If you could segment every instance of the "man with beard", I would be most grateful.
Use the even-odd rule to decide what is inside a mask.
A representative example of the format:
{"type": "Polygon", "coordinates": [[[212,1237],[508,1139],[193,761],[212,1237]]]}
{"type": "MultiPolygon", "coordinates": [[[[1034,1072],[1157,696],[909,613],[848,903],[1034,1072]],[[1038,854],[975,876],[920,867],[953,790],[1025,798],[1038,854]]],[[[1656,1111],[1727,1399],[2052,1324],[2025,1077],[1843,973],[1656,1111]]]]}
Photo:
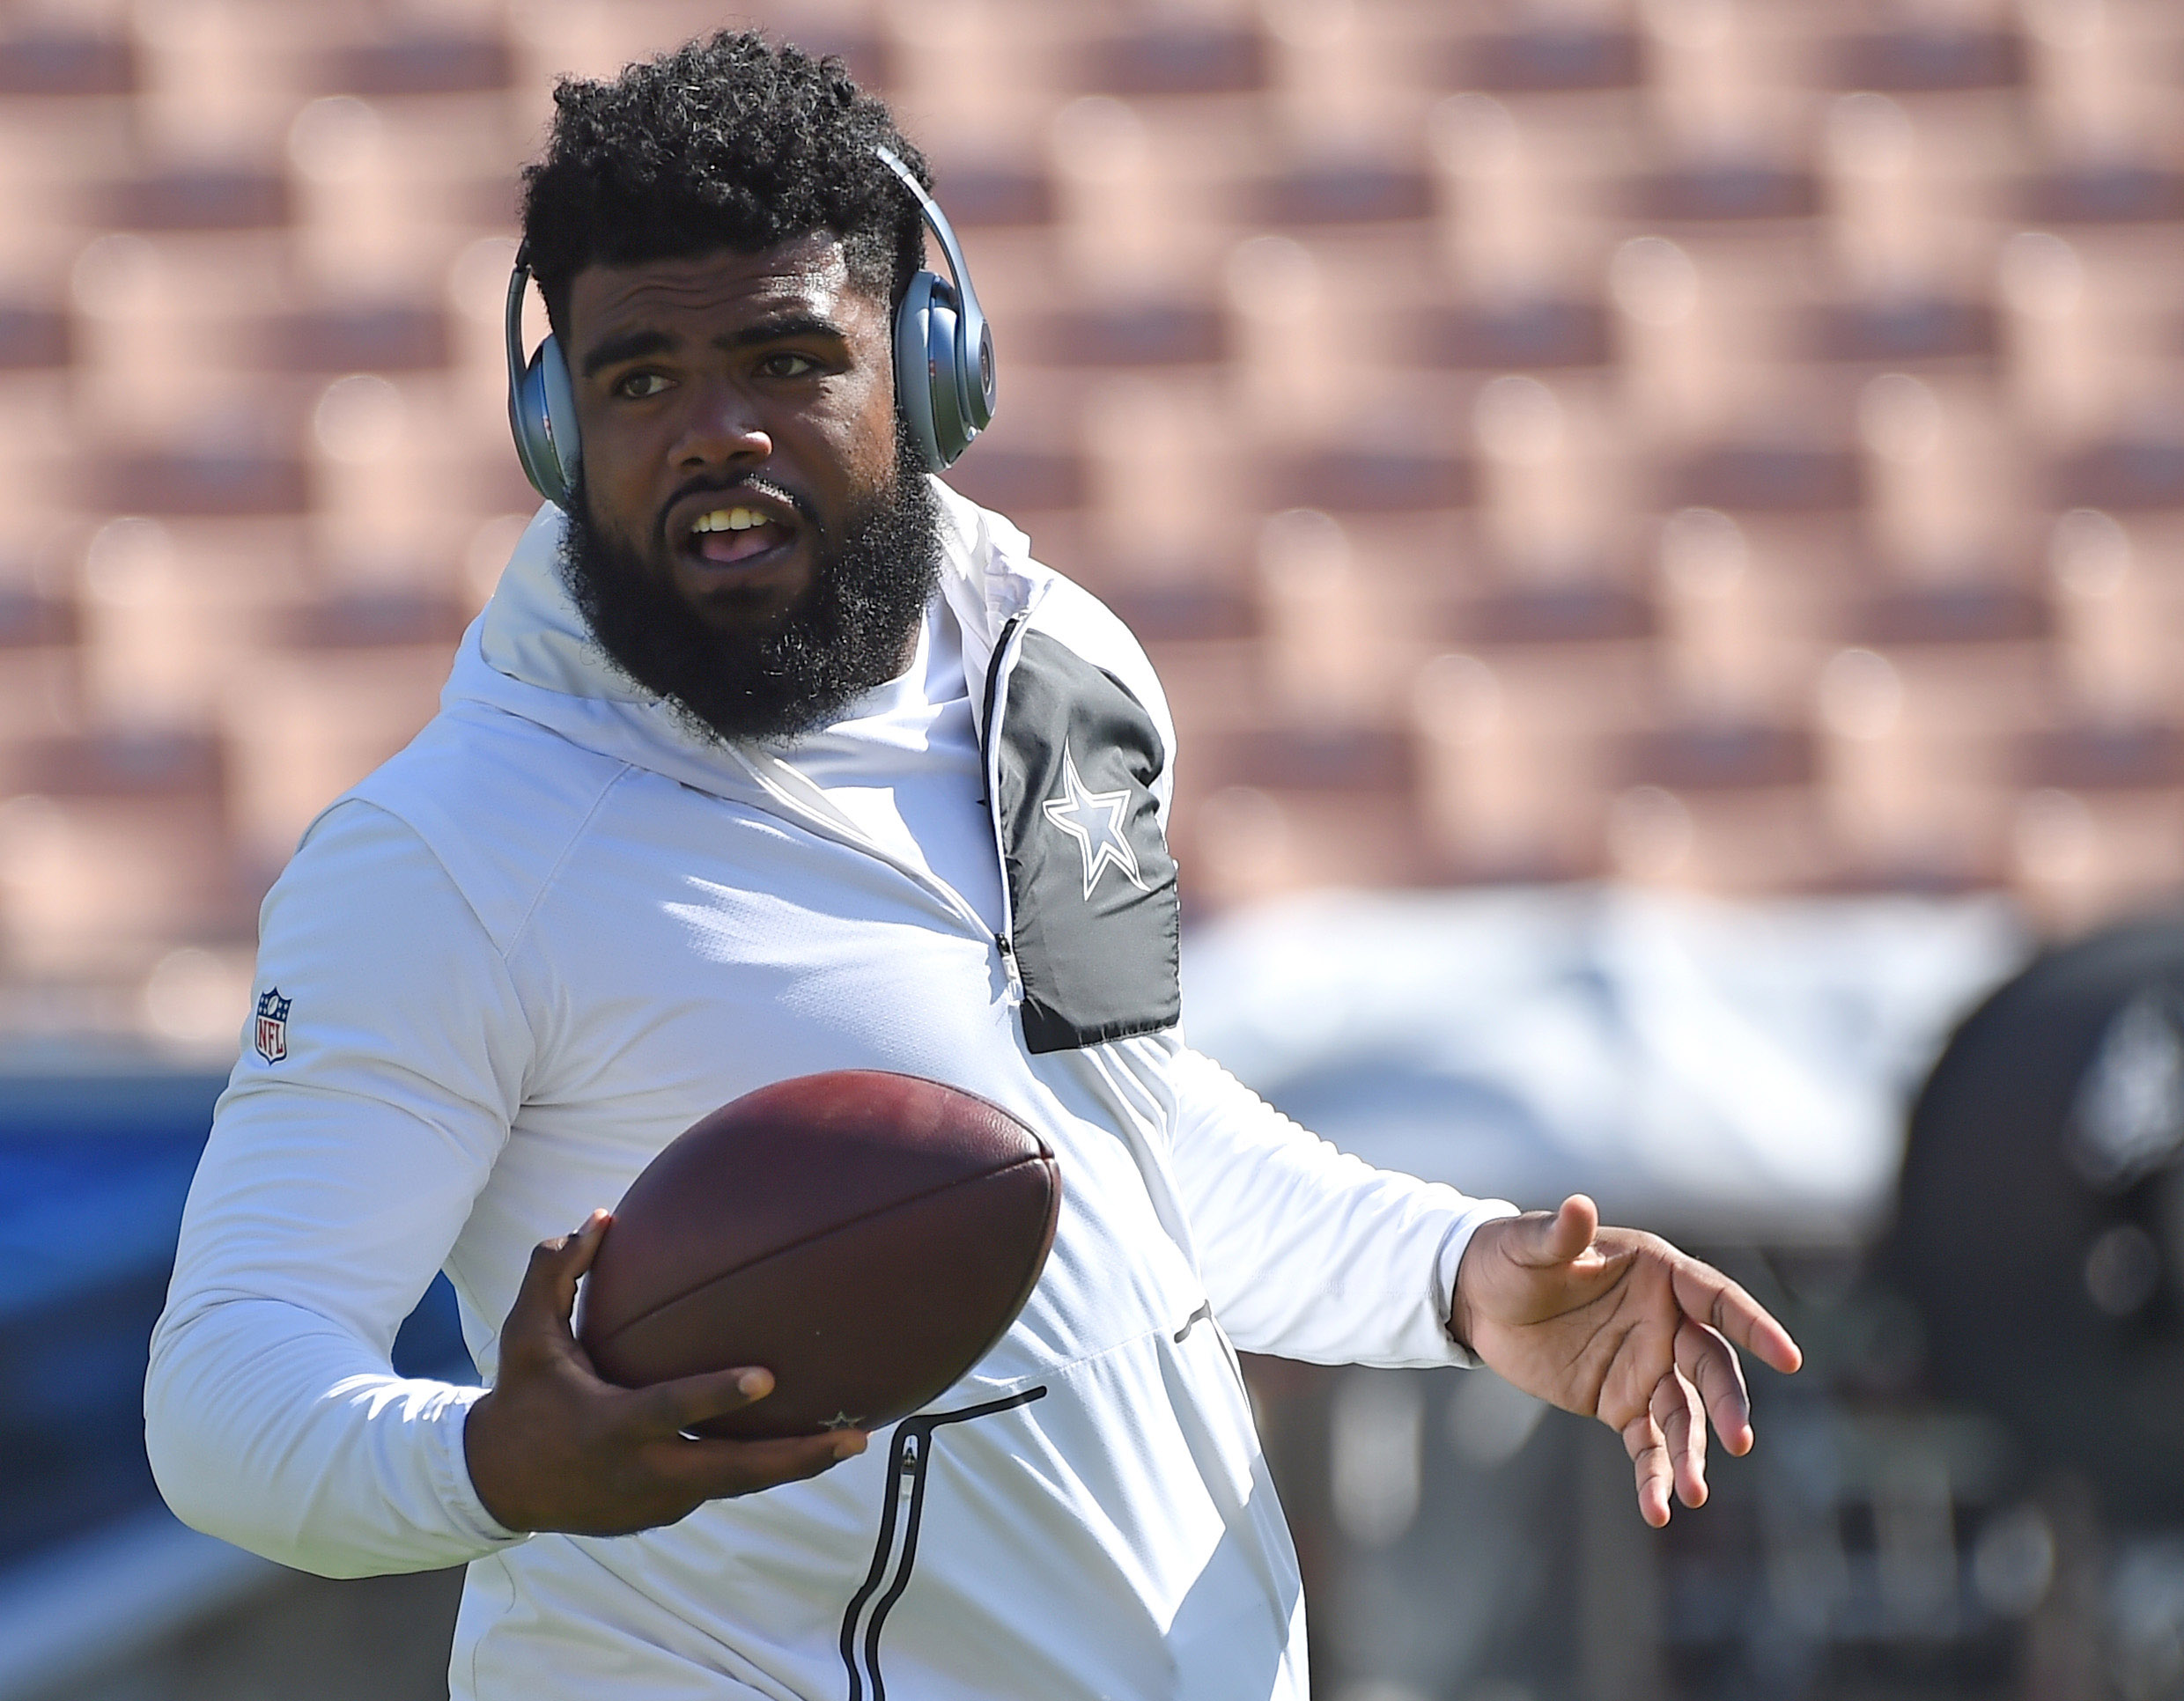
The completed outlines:
{"type": "Polygon", "coordinates": [[[469,1564],[451,1675],[455,1696],[1288,1697],[1305,1693],[1298,1575],[1229,1346],[1330,1362],[1475,1363],[1622,1432],[1649,1521],[1702,1498],[1706,1422],[1739,1453],[1752,1440],[1733,1341],[1788,1370],[1797,1349],[1741,1289],[1653,1238],[1601,1227],[1587,1200],[1535,1215],[1358,1164],[1296,1129],[1180,1039],[1175,868],[1164,844],[1174,735],[1155,676],[1113,615],[1032,558],[1023,535],[926,476],[945,458],[896,389],[897,307],[920,287],[921,211],[895,171],[919,156],[835,63],[727,33],[601,83],[564,83],[546,158],[528,173],[524,255],[548,299],[582,453],[531,470],[551,494],[463,647],[433,725],[314,824],[263,911],[255,1024],[199,1171],[146,1390],[149,1447],[163,1491],[188,1521],[293,1565],[336,1575],[469,1564]],[[1016,1323],[946,1400],[955,1421],[917,1452],[918,1536],[890,1544],[907,1457],[852,1432],[748,1443],[689,1432],[770,1391],[764,1366],[630,1391],[597,1379],[569,1329],[573,1296],[620,1193],[666,1142],[712,1108],[772,1080],[857,1066],[932,1077],[982,1094],[1039,1130],[1066,1171],[1066,1204],[1049,1263],[1016,1323]],[[490,1391],[395,1377],[387,1353],[398,1322],[444,1267],[490,1391]]]}
{"type": "MultiPolygon", "coordinates": [[[[816,553],[812,578],[797,597],[777,608],[746,566],[700,594],[688,596],[665,575],[650,571],[641,541],[616,538],[600,529],[588,503],[579,502],[563,517],[566,577],[578,608],[598,644],[627,674],[683,713],[694,733],[727,740],[778,738],[805,732],[830,718],[859,692],[901,671],[906,634],[923,615],[937,585],[938,508],[923,458],[903,422],[897,421],[893,483],[866,497],[830,528],[811,502],[761,473],[746,473],[722,485],[711,471],[694,473],[685,496],[730,490],[777,504],[812,535],[816,553]]],[[[708,534],[723,541],[759,529],[708,534]]]]}

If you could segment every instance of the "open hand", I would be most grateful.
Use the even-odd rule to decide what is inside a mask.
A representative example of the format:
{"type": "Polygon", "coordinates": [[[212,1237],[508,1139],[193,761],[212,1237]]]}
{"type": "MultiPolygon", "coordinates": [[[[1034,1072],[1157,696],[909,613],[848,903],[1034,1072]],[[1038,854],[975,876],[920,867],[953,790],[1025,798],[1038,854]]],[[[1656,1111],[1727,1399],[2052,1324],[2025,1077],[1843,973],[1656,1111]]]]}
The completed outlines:
{"type": "Polygon", "coordinates": [[[1554,1213],[1536,1212],[1489,1223],[1477,1231],[1460,1263],[1450,1327],[1489,1366],[1515,1386],[1569,1410],[1597,1418],[1620,1433],[1634,1466],[1640,1513],[1655,1528],[1669,1521],[1671,1491],[1688,1507],[1704,1503],[1707,1418],[1732,1454],[1742,1455],[1753,1445],[1749,1402],[1736,1349],[1741,1347],[1778,1372],[1795,1372],[1802,1352],[1782,1326],[1734,1281],[1649,1233],[1602,1227],[1593,1201],[1575,1194],[1554,1213]]]}
{"type": "Polygon", "coordinates": [[[866,1449],[867,1437],[856,1430],[756,1441],[690,1436],[691,1426],[762,1399],[774,1388],[771,1373],[762,1367],[731,1368],[638,1389],[623,1388],[600,1380],[570,1328],[579,1278],[589,1268],[610,1219],[600,1210],[575,1233],[537,1246],[500,1338],[499,1376],[467,1415],[464,1442],[472,1483],[487,1512],[509,1529],[620,1535],[677,1521],[707,1499],[742,1494],[813,1476],[866,1449]]]}

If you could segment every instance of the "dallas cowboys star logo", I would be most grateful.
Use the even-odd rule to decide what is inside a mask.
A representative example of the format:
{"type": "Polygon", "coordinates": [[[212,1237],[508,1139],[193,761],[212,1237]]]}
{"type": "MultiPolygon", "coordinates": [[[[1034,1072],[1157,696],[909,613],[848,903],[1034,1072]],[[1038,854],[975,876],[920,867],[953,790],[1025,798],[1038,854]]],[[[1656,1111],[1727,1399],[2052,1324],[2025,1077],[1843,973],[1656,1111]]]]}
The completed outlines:
{"type": "Polygon", "coordinates": [[[1150,891],[1140,874],[1137,858],[1125,834],[1124,824],[1132,799],[1130,788],[1107,792],[1091,792],[1086,788],[1074,762],[1073,751],[1066,741],[1062,792],[1041,805],[1047,818],[1076,841],[1083,861],[1083,897],[1088,902],[1105,871],[1111,866],[1140,891],[1150,891]]]}

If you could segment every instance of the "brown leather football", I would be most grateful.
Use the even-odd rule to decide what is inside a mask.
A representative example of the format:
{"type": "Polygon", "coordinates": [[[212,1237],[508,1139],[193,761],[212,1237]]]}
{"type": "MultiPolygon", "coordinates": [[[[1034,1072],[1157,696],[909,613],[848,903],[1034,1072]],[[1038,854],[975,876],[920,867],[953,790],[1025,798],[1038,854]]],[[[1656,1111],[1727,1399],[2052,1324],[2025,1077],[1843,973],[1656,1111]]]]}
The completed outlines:
{"type": "Polygon", "coordinates": [[[706,1432],[749,1439],[885,1425],[926,1404],[970,1369],[1007,1330],[1034,1288],[1052,1241],[1061,1195],[1059,1166],[1044,1140],[1014,1116],[981,1098],[927,1079],[880,1071],[844,1071],[793,1079],[759,1089],[708,1115],[662,1150],[624,1194],[582,1287],[578,1336],[601,1376],[631,1388],[732,1366],[763,1366],[775,1373],[776,1389],[764,1400],[704,1425],[706,1432]]]}

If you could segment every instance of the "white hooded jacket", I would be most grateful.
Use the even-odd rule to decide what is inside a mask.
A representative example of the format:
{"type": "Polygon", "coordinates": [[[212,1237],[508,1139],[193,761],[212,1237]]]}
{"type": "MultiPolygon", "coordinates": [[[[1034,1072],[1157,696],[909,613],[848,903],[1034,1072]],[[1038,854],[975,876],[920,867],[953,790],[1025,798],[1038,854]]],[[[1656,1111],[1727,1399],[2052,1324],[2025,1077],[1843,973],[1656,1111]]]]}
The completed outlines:
{"type": "Polygon", "coordinates": [[[193,1188],[146,1389],[147,1443],[162,1491],[188,1522],[286,1564],[335,1576],[470,1565],[450,1673],[454,1696],[827,1698],[1262,1701],[1306,1691],[1300,1582],[1231,1349],[1391,1366],[1464,1362],[1445,1329],[1454,1267],[1477,1224],[1511,1208],[1369,1167],[1305,1134],[1185,1045],[1175,1023],[1173,870],[1163,843],[1175,738],[1156,678],[1126,630],[1083,591],[1030,560],[1022,533],[941,488],[944,583],[983,739],[1007,914],[998,938],[958,893],[889,856],[784,762],[702,740],[600,659],[558,577],[558,512],[543,509],[461,649],[438,716],[411,746],[319,818],[264,906],[254,1026],[193,1188]],[[484,1376],[532,1247],[616,1198],[660,1146],[705,1112],[770,1080],[853,1066],[923,1074],[984,1095],[1034,1126],[1059,1156],[1065,1192],[1054,1249],[1032,1298],[1000,1344],[941,1398],[819,1478],[705,1506],[674,1526],[614,1539],[511,1533],[480,1505],[464,1466],[462,1422],[479,1390],[394,1376],[387,1356],[397,1325],[444,1267],[484,1376]],[[1125,845],[1136,877],[1098,881],[1044,811],[1064,767],[1131,792],[1125,845]]]}

